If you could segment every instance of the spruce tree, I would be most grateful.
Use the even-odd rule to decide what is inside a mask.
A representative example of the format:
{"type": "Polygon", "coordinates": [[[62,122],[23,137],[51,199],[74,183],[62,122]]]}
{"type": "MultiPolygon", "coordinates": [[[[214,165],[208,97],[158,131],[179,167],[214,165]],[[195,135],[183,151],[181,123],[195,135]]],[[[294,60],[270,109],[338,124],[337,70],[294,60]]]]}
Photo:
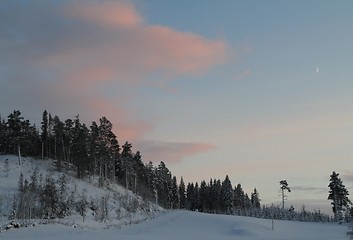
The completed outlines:
{"type": "Polygon", "coordinates": [[[234,194],[232,184],[227,174],[222,184],[222,193],[223,211],[227,214],[231,214],[233,210],[234,205],[234,194]]]}
{"type": "Polygon", "coordinates": [[[186,193],[185,184],[183,178],[182,176],[179,184],[179,189],[178,189],[180,201],[180,209],[185,209],[186,207],[186,193]]]}
{"type": "Polygon", "coordinates": [[[260,202],[259,194],[256,188],[255,187],[253,193],[251,193],[251,204],[253,208],[257,208],[257,209],[261,207],[260,202]]]}
{"type": "Polygon", "coordinates": [[[348,198],[349,193],[343,184],[342,180],[338,177],[340,173],[336,173],[334,170],[333,172],[330,176],[330,182],[328,186],[330,190],[329,189],[329,194],[328,199],[333,201],[331,203],[335,221],[342,221],[343,219],[343,212],[347,210],[349,208],[349,204],[353,204],[352,203],[348,198]]]}

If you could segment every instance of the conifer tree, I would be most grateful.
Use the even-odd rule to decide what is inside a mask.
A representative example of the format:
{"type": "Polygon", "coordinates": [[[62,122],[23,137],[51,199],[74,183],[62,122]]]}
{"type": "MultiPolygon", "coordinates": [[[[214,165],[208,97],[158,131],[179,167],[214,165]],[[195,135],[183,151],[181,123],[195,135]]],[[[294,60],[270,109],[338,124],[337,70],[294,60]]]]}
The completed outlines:
{"type": "Polygon", "coordinates": [[[180,209],[185,209],[186,207],[186,193],[185,184],[182,176],[179,184],[179,188],[178,193],[179,191],[180,205],[180,209]]]}
{"type": "Polygon", "coordinates": [[[178,209],[180,206],[180,200],[178,190],[177,180],[175,176],[173,176],[171,183],[170,195],[171,207],[173,209],[178,209]]]}
{"type": "Polygon", "coordinates": [[[209,209],[209,200],[208,196],[209,194],[209,190],[205,181],[201,181],[199,193],[199,207],[201,212],[207,212],[209,209]]]}
{"type": "Polygon", "coordinates": [[[352,203],[348,198],[349,193],[343,184],[342,180],[339,178],[339,174],[334,171],[333,172],[330,176],[330,182],[328,186],[330,190],[329,189],[329,194],[328,199],[333,201],[331,203],[335,221],[342,221],[343,217],[343,212],[347,210],[349,208],[349,204],[353,204],[352,203]]]}
{"type": "Polygon", "coordinates": [[[255,187],[253,193],[251,193],[251,203],[252,207],[257,209],[261,207],[260,202],[259,194],[256,188],[255,187]]]}
{"type": "Polygon", "coordinates": [[[231,214],[233,210],[234,205],[234,194],[232,185],[228,175],[227,174],[222,184],[222,195],[223,211],[228,214],[231,214]]]}
{"type": "Polygon", "coordinates": [[[42,132],[41,131],[42,149],[42,159],[48,157],[48,124],[49,126],[48,119],[48,112],[45,110],[43,113],[42,117],[42,121],[41,124],[42,124],[41,128],[42,132]]]}
{"type": "Polygon", "coordinates": [[[21,142],[23,139],[23,117],[21,116],[21,112],[17,110],[18,111],[14,110],[8,117],[8,125],[10,132],[10,138],[13,145],[13,154],[17,154],[15,153],[17,152],[19,160],[19,165],[21,165],[21,142]]]}
{"type": "Polygon", "coordinates": [[[282,204],[282,209],[284,209],[284,203],[286,196],[284,192],[286,189],[289,192],[291,192],[291,189],[290,189],[286,180],[281,180],[280,183],[281,187],[279,188],[281,188],[282,204]]]}
{"type": "Polygon", "coordinates": [[[88,141],[89,131],[86,126],[85,124],[81,124],[79,119],[79,115],[77,115],[75,120],[74,123],[75,125],[73,131],[72,151],[72,155],[76,169],[78,178],[83,178],[89,167],[89,164],[88,159],[89,161],[88,152],[88,141]]]}

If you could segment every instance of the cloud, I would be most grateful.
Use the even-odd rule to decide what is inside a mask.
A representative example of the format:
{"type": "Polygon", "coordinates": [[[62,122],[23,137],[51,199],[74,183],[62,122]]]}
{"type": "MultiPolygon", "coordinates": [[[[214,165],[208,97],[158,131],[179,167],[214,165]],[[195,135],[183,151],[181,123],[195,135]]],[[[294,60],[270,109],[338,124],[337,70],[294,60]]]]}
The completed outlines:
{"type": "MultiPolygon", "coordinates": [[[[153,123],[131,109],[131,102],[142,101],[136,93],[139,88],[148,85],[152,87],[161,86],[160,89],[170,89],[167,82],[175,80],[178,75],[203,74],[212,67],[227,61],[227,43],[220,39],[209,39],[190,32],[181,32],[166,26],[149,24],[130,1],[51,1],[17,2],[4,0],[0,8],[0,59],[1,85],[7,89],[0,97],[1,109],[13,108],[26,109],[33,114],[39,115],[46,109],[60,116],[72,117],[78,113],[86,120],[97,119],[103,115],[112,121],[119,137],[131,141],[142,138],[145,134],[153,129],[153,123]],[[156,74],[166,81],[153,78],[156,74]]],[[[184,147],[182,149],[192,155],[198,150],[184,147]]]]}
{"type": "Polygon", "coordinates": [[[117,2],[109,1],[103,2],[92,2],[88,5],[76,5],[73,7],[70,5],[65,11],[71,15],[76,16],[100,25],[102,26],[117,27],[134,27],[141,24],[143,20],[141,16],[137,12],[134,6],[130,2],[124,1],[117,2]]]}
{"type": "Polygon", "coordinates": [[[177,163],[181,162],[184,158],[189,157],[200,154],[217,149],[215,146],[209,143],[185,143],[167,142],[149,141],[145,141],[137,145],[140,145],[144,160],[147,161],[157,162],[162,161],[169,163],[177,163]]]}
{"type": "Polygon", "coordinates": [[[344,181],[352,184],[353,182],[353,173],[351,171],[347,171],[347,169],[342,176],[342,180],[344,181]]]}
{"type": "Polygon", "coordinates": [[[326,186],[325,188],[321,187],[304,186],[292,186],[291,189],[296,191],[308,191],[312,193],[314,192],[315,193],[324,193],[328,192],[328,188],[326,186]]]}

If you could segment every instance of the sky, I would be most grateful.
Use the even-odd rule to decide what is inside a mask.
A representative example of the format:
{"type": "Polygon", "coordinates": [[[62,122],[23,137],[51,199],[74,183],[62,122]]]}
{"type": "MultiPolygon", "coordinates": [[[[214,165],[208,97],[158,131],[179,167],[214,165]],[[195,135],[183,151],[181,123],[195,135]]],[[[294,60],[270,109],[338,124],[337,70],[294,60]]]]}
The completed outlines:
{"type": "Polygon", "coordinates": [[[110,120],[121,145],[126,141],[132,142],[134,152],[140,150],[145,162],[152,161],[157,165],[162,160],[178,179],[182,176],[186,182],[206,180],[212,178],[223,179],[228,173],[233,185],[240,184],[249,193],[256,187],[264,204],[280,203],[280,180],[286,179],[292,190],[288,195],[287,205],[292,204],[298,209],[304,204],[308,208],[329,211],[328,188],[329,177],[333,170],[338,172],[348,190],[353,192],[353,21],[353,2],[349,0],[332,1],[320,0],[303,1],[259,0],[190,1],[138,0],[131,1],[55,0],[48,1],[2,0],[0,8],[0,113],[4,118],[14,110],[20,110],[25,118],[40,125],[42,113],[45,109],[62,120],[80,115],[81,120],[89,125],[104,115],[110,120]]]}

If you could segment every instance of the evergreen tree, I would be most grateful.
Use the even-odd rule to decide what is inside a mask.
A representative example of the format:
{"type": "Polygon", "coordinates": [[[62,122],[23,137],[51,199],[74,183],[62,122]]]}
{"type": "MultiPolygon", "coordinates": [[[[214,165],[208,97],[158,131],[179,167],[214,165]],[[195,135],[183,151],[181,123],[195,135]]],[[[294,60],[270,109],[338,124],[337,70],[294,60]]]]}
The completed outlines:
{"type": "Polygon", "coordinates": [[[173,176],[171,183],[170,193],[170,197],[171,207],[172,209],[176,209],[180,208],[180,199],[179,195],[178,190],[177,180],[175,176],[173,176]]]}
{"type": "Polygon", "coordinates": [[[150,193],[149,198],[150,200],[154,200],[157,204],[157,187],[156,189],[157,183],[157,179],[155,167],[154,167],[152,162],[150,161],[149,163],[145,165],[146,182],[147,184],[148,192],[150,193]]]}
{"type": "Polygon", "coordinates": [[[121,156],[118,163],[118,177],[121,183],[125,184],[125,186],[127,189],[131,189],[132,184],[130,180],[133,171],[132,170],[132,164],[133,154],[131,148],[132,148],[132,144],[126,141],[122,148],[121,156]]]}
{"type": "Polygon", "coordinates": [[[62,169],[62,161],[65,161],[65,154],[64,135],[64,123],[60,121],[59,117],[57,116],[56,115],[53,119],[53,129],[54,137],[53,135],[54,141],[54,159],[56,159],[56,166],[58,171],[61,171],[62,169]]]}
{"type": "Polygon", "coordinates": [[[58,203],[58,198],[59,200],[57,188],[55,182],[55,180],[49,175],[47,175],[45,180],[45,184],[41,194],[41,195],[42,217],[46,219],[52,219],[57,217],[59,208],[58,203]]]}
{"type": "Polygon", "coordinates": [[[183,178],[182,176],[179,184],[178,192],[179,192],[180,205],[180,209],[185,209],[186,207],[186,193],[185,184],[183,178]]]}
{"type": "Polygon", "coordinates": [[[79,118],[78,114],[74,122],[75,125],[73,131],[73,138],[71,150],[72,152],[73,162],[76,168],[78,178],[83,178],[83,177],[86,173],[89,167],[88,146],[88,141],[89,131],[86,126],[85,124],[81,124],[79,118]]]}
{"type": "Polygon", "coordinates": [[[86,193],[87,191],[88,190],[84,189],[81,194],[80,197],[80,198],[76,205],[77,207],[77,209],[79,213],[82,217],[83,219],[83,223],[85,220],[86,214],[89,202],[88,204],[88,202],[86,193]]]}
{"type": "Polygon", "coordinates": [[[209,200],[208,196],[209,194],[209,190],[205,181],[204,180],[200,182],[199,199],[199,211],[203,212],[207,212],[209,209],[209,200]]]}
{"type": "Polygon", "coordinates": [[[42,159],[48,157],[48,126],[49,124],[48,113],[46,110],[43,112],[42,119],[42,123],[41,121],[42,126],[41,127],[42,133],[41,131],[42,149],[42,159]]]}
{"type": "Polygon", "coordinates": [[[66,163],[67,170],[69,170],[70,164],[71,162],[72,164],[72,148],[74,133],[74,123],[72,119],[68,119],[65,121],[64,130],[64,152],[65,150],[64,156],[64,160],[66,163]]]}
{"type": "Polygon", "coordinates": [[[67,184],[67,180],[66,175],[63,174],[59,179],[58,182],[59,186],[58,193],[58,217],[61,218],[62,218],[69,215],[71,211],[70,209],[70,205],[68,203],[67,184]]]}
{"type": "Polygon", "coordinates": [[[234,205],[234,194],[232,184],[227,174],[222,184],[222,195],[223,211],[228,214],[231,214],[233,210],[234,205]]]}
{"type": "Polygon", "coordinates": [[[13,146],[13,154],[17,154],[15,153],[17,152],[19,160],[19,165],[21,165],[21,142],[23,139],[23,117],[21,116],[21,112],[17,110],[18,111],[14,110],[8,117],[8,122],[7,122],[10,132],[10,140],[13,146]]]}
{"type": "Polygon", "coordinates": [[[353,204],[352,203],[348,198],[349,193],[343,184],[342,180],[339,178],[339,174],[334,171],[333,172],[330,176],[330,182],[328,186],[330,190],[329,189],[329,194],[328,199],[333,201],[331,203],[335,221],[342,221],[343,219],[343,212],[347,210],[349,206],[349,204],[353,204]]]}
{"type": "Polygon", "coordinates": [[[259,209],[261,207],[260,202],[259,194],[256,188],[255,187],[253,193],[251,193],[251,204],[253,208],[259,209]]]}
{"type": "Polygon", "coordinates": [[[243,190],[241,184],[238,184],[234,189],[234,207],[236,211],[237,215],[241,215],[242,212],[245,208],[245,195],[243,190]]]}
{"type": "Polygon", "coordinates": [[[130,178],[133,183],[133,189],[135,193],[138,193],[138,188],[140,191],[142,187],[143,188],[146,183],[144,182],[145,178],[144,163],[143,165],[142,158],[141,154],[138,150],[133,156],[131,164],[132,168],[131,166],[132,173],[130,178]]]}
{"type": "MultiPolygon", "coordinates": [[[[115,181],[115,176],[116,172],[115,168],[116,166],[116,162],[119,156],[119,145],[115,135],[112,131],[112,124],[105,116],[100,119],[100,124],[98,128],[98,135],[96,141],[99,159],[100,161],[100,177],[103,177],[105,179],[110,179],[111,181],[115,181]]],[[[96,134],[95,126],[93,126],[93,130],[94,130],[93,134],[96,134]]]]}
{"type": "Polygon", "coordinates": [[[171,202],[172,196],[171,187],[172,177],[170,172],[163,161],[161,161],[156,170],[157,181],[156,185],[157,191],[158,200],[160,205],[166,208],[171,208],[171,202]]]}
{"type": "Polygon", "coordinates": [[[0,118],[0,154],[5,153],[3,154],[7,154],[8,153],[10,148],[9,145],[9,130],[6,123],[4,119],[1,118],[1,115],[0,118]]]}

